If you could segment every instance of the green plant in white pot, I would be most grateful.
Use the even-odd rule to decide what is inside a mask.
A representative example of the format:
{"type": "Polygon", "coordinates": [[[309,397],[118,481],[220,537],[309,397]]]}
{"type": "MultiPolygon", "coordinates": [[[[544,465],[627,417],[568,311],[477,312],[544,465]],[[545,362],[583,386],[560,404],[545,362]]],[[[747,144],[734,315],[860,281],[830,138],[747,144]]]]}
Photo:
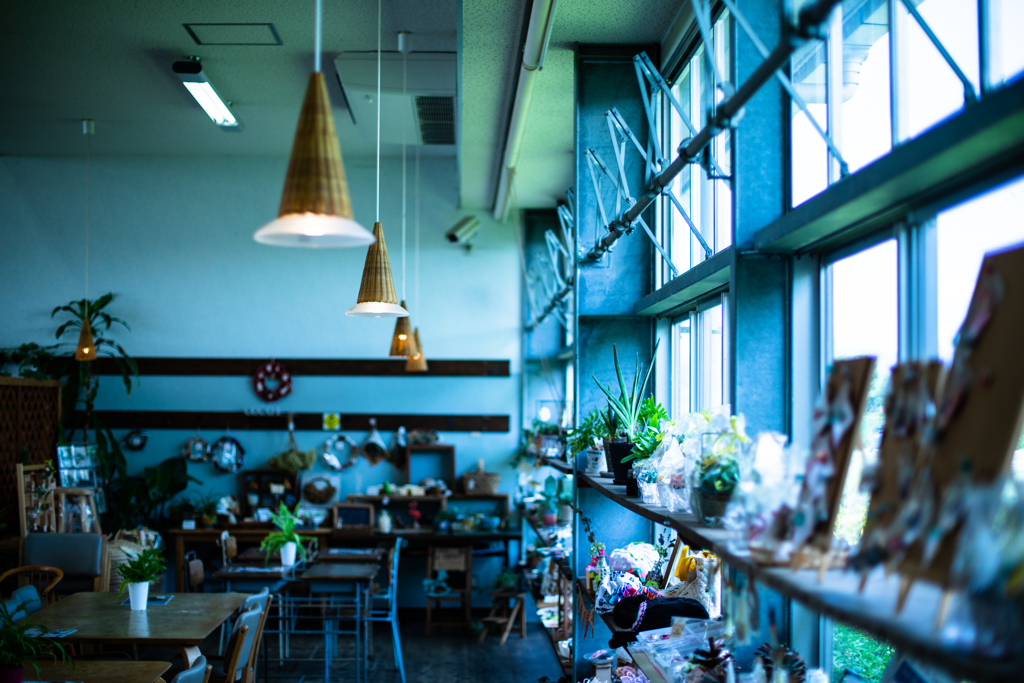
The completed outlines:
{"type": "Polygon", "coordinates": [[[127,589],[129,596],[131,611],[142,611],[147,609],[150,583],[159,577],[165,570],[165,563],[158,549],[147,549],[139,552],[135,558],[131,559],[124,565],[120,565],[117,569],[122,580],[122,584],[118,593],[119,599],[127,589]]]}
{"type": "Polygon", "coordinates": [[[300,525],[300,520],[288,508],[285,504],[281,503],[278,512],[273,515],[272,520],[278,530],[267,535],[260,544],[260,549],[266,553],[268,563],[271,553],[280,552],[282,567],[292,567],[296,562],[297,557],[301,559],[307,555],[302,542],[315,539],[300,536],[294,529],[300,525]]]}
{"type": "Polygon", "coordinates": [[[37,679],[41,674],[37,662],[46,659],[70,661],[74,671],[74,663],[62,645],[52,639],[29,634],[30,629],[38,629],[43,632],[48,631],[47,627],[37,624],[30,624],[26,616],[17,621],[15,617],[25,606],[24,602],[11,608],[3,601],[0,601],[0,683],[20,683],[23,679],[23,666],[28,664],[34,667],[37,679]]]}

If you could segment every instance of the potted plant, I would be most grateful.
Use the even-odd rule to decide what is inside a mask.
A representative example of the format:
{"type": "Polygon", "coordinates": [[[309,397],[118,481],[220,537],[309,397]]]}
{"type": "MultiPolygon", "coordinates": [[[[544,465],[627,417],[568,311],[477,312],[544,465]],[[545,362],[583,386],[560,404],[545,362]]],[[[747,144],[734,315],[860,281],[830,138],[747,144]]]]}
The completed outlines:
{"type": "Polygon", "coordinates": [[[150,583],[159,577],[165,569],[165,563],[158,549],[147,549],[139,552],[137,556],[126,563],[117,567],[122,582],[118,595],[119,599],[126,589],[129,593],[131,611],[145,611],[147,607],[150,583]]]}
{"type": "Polygon", "coordinates": [[[568,452],[570,458],[578,458],[581,454],[585,454],[586,460],[577,464],[577,469],[593,472],[598,472],[600,467],[600,461],[595,454],[603,452],[595,446],[600,442],[605,432],[605,426],[600,410],[594,409],[586,417],[577,428],[570,430],[566,443],[568,452]]]}
{"type": "Polygon", "coordinates": [[[554,502],[546,497],[540,508],[540,514],[541,520],[544,525],[549,527],[556,526],[558,522],[558,518],[554,502]]]}
{"type": "Polygon", "coordinates": [[[0,683],[20,683],[23,679],[23,667],[26,662],[35,669],[37,679],[41,675],[37,662],[43,659],[50,659],[71,662],[73,670],[74,663],[60,643],[53,639],[29,634],[30,629],[38,629],[43,632],[49,631],[46,626],[29,623],[26,617],[17,622],[14,616],[23,609],[24,603],[16,606],[12,612],[3,601],[0,601],[0,683]]]}
{"type": "Polygon", "coordinates": [[[627,495],[640,496],[640,485],[642,477],[645,484],[651,483],[651,476],[656,481],[656,471],[652,466],[646,466],[645,462],[651,457],[661,444],[665,434],[662,430],[663,425],[669,428],[672,423],[668,421],[668,413],[661,404],[656,402],[652,396],[643,401],[639,414],[639,424],[631,453],[624,458],[624,462],[631,462],[632,469],[627,484],[627,495]]]}
{"type": "MultiPolygon", "coordinates": [[[[618,398],[614,396],[611,389],[603,385],[592,375],[594,381],[607,398],[609,407],[617,419],[618,428],[625,432],[626,442],[606,441],[606,450],[610,450],[611,464],[615,475],[614,483],[621,485],[628,485],[628,478],[631,462],[626,459],[632,451],[637,432],[641,425],[640,414],[647,385],[654,363],[649,366],[641,381],[641,366],[638,353],[631,387],[628,392],[617,354],[617,349],[613,343],[613,360],[620,391],[618,398]]],[[[656,343],[654,353],[655,357],[658,348],[656,343]]]]}
{"type": "Polygon", "coordinates": [[[451,524],[457,519],[457,515],[453,512],[448,510],[439,510],[433,517],[433,527],[435,532],[439,534],[444,533],[451,533],[451,524]]]}
{"type": "Polygon", "coordinates": [[[211,490],[195,502],[195,514],[199,519],[204,528],[212,528],[216,526],[217,520],[217,499],[211,490]]]}
{"type": "Polygon", "coordinates": [[[719,434],[709,433],[705,435],[714,438],[709,451],[705,451],[695,471],[691,497],[691,505],[699,520],[710,526],[720,526],[730,499],[740,479],[740,449],[743,443],[748,441],[736,416],[731,416],[729,430],[719,434]]]}
{"type": "Polygon", "coordinates": [[[266,552],[266,558],[268,563],[271,554],[279,550],[282,566],[291,568],[296,562],[296,558],[305,558],[307,552],[302,544],[304,540],[315,540],[308,537],[301,537],[295,530],[300,521],[282,501],[277,512],[272,516],[272,520],[278,530],[267,535],[260,544],[260,550],[266,552]]]}

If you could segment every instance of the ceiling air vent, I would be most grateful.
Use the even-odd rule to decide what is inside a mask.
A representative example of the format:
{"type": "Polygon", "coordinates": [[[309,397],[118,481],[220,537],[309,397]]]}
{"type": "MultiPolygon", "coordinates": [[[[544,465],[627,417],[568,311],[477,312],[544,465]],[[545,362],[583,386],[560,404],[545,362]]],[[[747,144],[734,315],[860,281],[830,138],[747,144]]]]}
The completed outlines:
{"type": "Polygon", "coordinates": [[[454,98],[441,96],[417,96],[415,102],[422,142],[426,145],[452,145],[456,143],[455,137],[454,114],[454,98]]]}

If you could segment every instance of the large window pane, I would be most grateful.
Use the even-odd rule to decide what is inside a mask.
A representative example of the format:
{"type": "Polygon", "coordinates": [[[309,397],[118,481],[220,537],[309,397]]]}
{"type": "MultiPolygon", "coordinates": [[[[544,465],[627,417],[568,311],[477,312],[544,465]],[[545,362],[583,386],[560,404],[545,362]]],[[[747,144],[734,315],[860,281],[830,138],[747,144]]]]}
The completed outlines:
{"type": "Polygon", "coordinates": [[[674,420],[692,412],[691,399],[691,337],[690,333],[691,325],[689,317],[688,317],[672,326],[672,382],[671,386],[672,396],[672,414],[674,420]]]}
{"type": "MultiPolygon", "coordinates": [[[[963,84],[918,23],[899,1],[896,14],[899,25],[899,106],[902,113],[899,135],[901,139],[913,137],[961,110],[964,105],[964,91],[963,84]]],[[[917,5],[918,11],[952,57],[978,90],[977,0],[926,0],[917,5]]]]}
{"type": "MultiPolygon", "coordinates": [[[[835,527],[836,536],[854,545],[859,541],[866,514],[868,495],[858,490],[863,463],[876,460],[884,418],[884,394],[890,367],[896,363],[898,355],[897,243],[889,240],[836,262],[825,272],[830,284],[831,298],[824,303],[829,306],[831,325],[832,359],[871,355],[877,358],[876,372],[871,384],[867,408],[861,424],[862,451],[856,452],[851,461],[840,510],[835,527]]],[[[879,683],[893,651],[887,644],[868,635],[835,623],[832,630],[833,680],[847,669],[855,670],[866,682],[879,683]]]]}
{"type": "Polygon", "coordinates": [[[846,0],[842,3],[843,17],[843,103],[837,127],[840,150],[852,173],[891,151],[892,134],[891,123],[888,6],[887,0],[846,0]]]}
{"type": "Polygon", "coordinates": [[[698,389],[699,409],[708,409],[729,403],[726,371],[727,354],[724,311],[725,307],[721,302],[699,313],[700,347],[698,354],[698,361],[700,365],[700,382],[698,389]]]}
{"type": "Polygon", "coordinates": [[[955,337],[966,315],[976,282],[984,254],[1024,240],[1024,179],[1019,179],[1009,184],[938,214],[936,221],[937,243],[937,305],[938,352],[944,363],[952,362],[955,337]]]}
{"type": "Polygon", "coordinates": [[[827,188],[829,155],[827,145],[815,129],[809,117],[813,117],[823,131],[827,131],[827,74],[825,46],[823,42],[811,41],[796,52],[792,60],[792,77],[795,90],[807,104],[807,108],[803,110],[793,101],[791,113],[791,200],[794,207],[827,188]]]}
{"type": "Polygon", "coordinates": [[[990,17],[988,33],[990,44],[990,58],[992,62],[990,71],[996,84],[1008,82],[1024,71],[1024,40],[1020,40],[1024,33],[1024,3],[1019,0],[989,0],[990,17]]]}

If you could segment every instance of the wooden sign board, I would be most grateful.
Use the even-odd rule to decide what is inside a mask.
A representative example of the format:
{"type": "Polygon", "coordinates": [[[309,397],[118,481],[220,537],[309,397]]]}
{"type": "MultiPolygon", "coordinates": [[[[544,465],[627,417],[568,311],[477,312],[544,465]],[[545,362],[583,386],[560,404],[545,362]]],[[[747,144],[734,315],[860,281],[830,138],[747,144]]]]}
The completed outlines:
{"type": "Polygon", "coordinates": [[[374,528],[375,513],[373,503],[335,503],[332,508],[332,528],[347,533],[372,533],[374,528]]]}
{"type": "MultiPolygon", "coordinates": [[[[961,364],[967,367],[968,384],[957,409],[940,435],[930,457],[937,504],[941,504],[944,493],[957,478],[965,461],[969,463],[969,472],[974,483],[980,485],[990,484],[1009,470],[1024,420],[1024,244],[990,254],[983,260],[968,316],[986,308],[986,301],[996,292],[990,318],[970,348],[962,344],[958,346],[943,391],[943,404],[958,392],[957,365],[961,364]]],[[[950,572],[957,546],[958,526],[943,538],[933,559],[926,568],[921,566],[922,548],[920,542],[910,550],[900,570],[907,580],[921,579],[943,586],[949,586],[950,572]]]]}
{"type": "Polygon", "coordinates": [[[827,519],[819,523],[807,544],[822,551],[828,551],[832,545],[834,526],[841,502],[850,463],[867,400],[876,360],[872,357],[860,357],[834,361],[825,388],[826,398],[830,405],[835,401],[844,384],[849,384],[849,400],[854,412],[852,422],[839,442],[833,449],[832,456],[835,473],[828,482],[826,490],[827,519]]]}

